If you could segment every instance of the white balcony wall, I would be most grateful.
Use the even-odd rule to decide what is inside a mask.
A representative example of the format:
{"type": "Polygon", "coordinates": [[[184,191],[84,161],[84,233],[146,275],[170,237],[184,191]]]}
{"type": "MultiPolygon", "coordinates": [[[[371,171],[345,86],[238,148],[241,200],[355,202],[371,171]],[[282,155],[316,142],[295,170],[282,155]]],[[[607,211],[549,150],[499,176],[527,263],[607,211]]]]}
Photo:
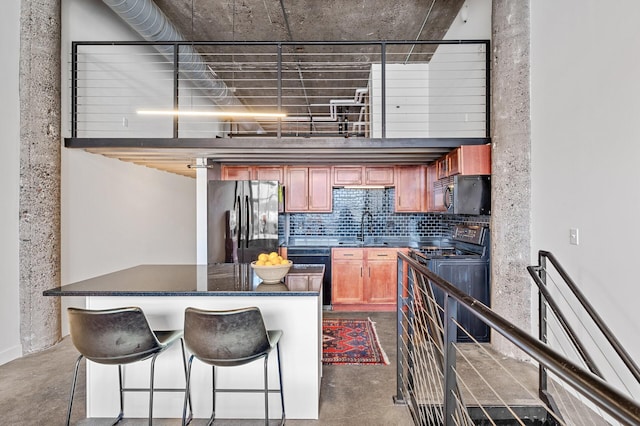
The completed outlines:
{"type": "MultiPolygon", "coordinates": [[[[429,132],[429,66],[425,64],[387,64],[385,68],[386,122],[386,138],[394,138],[426,137],[429,132]]],[[[376,138],[382,137],[382,70],[380,64],[372,64],[370,78],[370,103],[371,137],[376,138]]]]}
{"type": "MultiPolygon", "coordinates": [[[[196,262],[196,180],[73,149],[63,148],[61,172],[61,281],[63,285],[72,282],[140,264],[183,264],[196,262]]],[[[63,136],[70,136],[70,57],[71,41],[90,40],[140,40],[139,36],[134,32],[100,0],[67,0],[62,3],[62,80],[63,136]]],[[[149,127],[146,137],[170,137],[170,125],[156,123],[152,126],[131,115],[128,129],[122,126],[122,116],[116,114],[113,122],[105,124],[105,130],[101,135],[124,137],[137,135],[138,128],[149,127]]],[[[122,85],[138,86],[146,90],[155,86],[152,78],[139,75],[135,83],[123,80],[122,85]]],[[[83,304],[82,300],[63,298],[62,333],[67,334],[65,307],[83,304]]],[[[108,70],[113,70],[114,76],[123,77],[117,65],[105,63],[97,67],[100,74],[106,75],[108,70]]],[[[90,89],[108,96],[108,90],[97,87],[90,89]]],[[[131,109],[139,105],[132,100],[131,109]]],[[[159,70],[165,65],[157,64],[159,70]]]]}

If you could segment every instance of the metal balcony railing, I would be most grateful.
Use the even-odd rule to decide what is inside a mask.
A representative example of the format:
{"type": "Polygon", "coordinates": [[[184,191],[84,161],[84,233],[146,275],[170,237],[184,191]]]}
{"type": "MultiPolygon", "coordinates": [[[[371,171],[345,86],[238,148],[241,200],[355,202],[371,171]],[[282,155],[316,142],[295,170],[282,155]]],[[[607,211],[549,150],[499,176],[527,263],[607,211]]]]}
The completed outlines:
{"type": "MultiPolygon", "coordinates": [[[[398,285],[397,327],[398,335],[397,393],[395,399],[397,403],[406,403],[416,425],[442,424],[447,425],[506,424],[575,425],[640,424],[640,405],[632,397],[634,389],[622,390],[608,380],[595,374],[584,367],[584,358],[577,362],[550,345],[515,326],[483,304],[432,272],[420,263],[403,254],[398,253],[398,284],[403,282],[403,269],[408,270],[407,285],[398,285]],[[489,344],[476,342],[470,333],[466,333],[473,343],[457,343],[457,330],[463,326],[456,320],[458,310],[466,310],[505,338],[513,345],[513,352],[521,354],[513,359],[495,351],[489,344]],[[440,289],[445,295],[442,305],[437,303],[433,294],[434,287],[440,289]]],[[[542,271],[539,266],[533,268],[536,275],[542,271]]]]}
{"type": "Polygon", "coordinates": [[[281,137],[426,138],[483,138],[489,136],[490,113],[489,108],[489,42],[485,40],[458,40],[454,41],[292,42],[73,42],[70,61],[71,138],[212,138],[255,135],[281,137]]]}

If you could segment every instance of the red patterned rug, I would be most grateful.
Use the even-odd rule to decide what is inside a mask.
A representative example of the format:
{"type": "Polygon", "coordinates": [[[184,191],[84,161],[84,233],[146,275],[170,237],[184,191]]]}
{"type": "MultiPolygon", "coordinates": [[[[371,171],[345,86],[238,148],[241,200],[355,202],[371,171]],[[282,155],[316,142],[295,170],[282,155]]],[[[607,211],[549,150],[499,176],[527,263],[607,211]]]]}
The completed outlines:
{"type": "Polygon", "coordinates": [[[323,363],[328,364],[351,365],[388,365],[389,362],[386,355],[380,345],[373,322],[369,319],[365,320],[359,319],[323,319],[323,363]]]}

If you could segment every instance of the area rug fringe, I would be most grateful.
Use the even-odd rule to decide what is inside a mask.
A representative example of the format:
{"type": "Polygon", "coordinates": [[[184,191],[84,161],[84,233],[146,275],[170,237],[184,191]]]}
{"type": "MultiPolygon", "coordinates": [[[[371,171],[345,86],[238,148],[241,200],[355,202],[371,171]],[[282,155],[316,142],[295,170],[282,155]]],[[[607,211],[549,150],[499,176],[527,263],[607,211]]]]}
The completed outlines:
{"type": "Polygon", "coordinates": [[[376,323],[374,322],[369,318],[367,318],[370,323],[371,323],[373,331],[373,336],[382,356],[384,364],[389,366],[390,362],[387,355],[379,341],[379,340],[376,328],[376,323]]]}

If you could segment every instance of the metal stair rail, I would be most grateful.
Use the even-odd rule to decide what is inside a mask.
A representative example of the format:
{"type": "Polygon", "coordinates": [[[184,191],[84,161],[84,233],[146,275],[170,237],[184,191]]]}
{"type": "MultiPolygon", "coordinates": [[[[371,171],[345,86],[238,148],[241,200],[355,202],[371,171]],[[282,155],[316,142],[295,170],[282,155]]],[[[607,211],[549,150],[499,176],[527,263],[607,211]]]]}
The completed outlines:
{"type": "MultiPolygon", "coordinates": [[[[397,404],[407,404],[415,424],[424,425],[440,424],[447,425],[472,424],[582,424],[571,419],[575,412],[584,409],[573,405],[574,413],[558,413],[557,405],[539,397],[547,416],[539,416],[539,412],[520,411],[521,407],[505,405],[499,410],[492,411],[490,407],[483,406],[480,400],[482,396],[474,395],[469,383],[462,377],[464,350],[463,344],[456,344],[456,329],[461,326],[456,319],[457,310],[466,310],[489,326],[494,332],[498,333],[533,360],[524,363],[529,366],[538,365],[553,376],[553,380],[570,390],[568,399],[575,399],[574,395],[583,398],[603,415],[596,421],[591,420],[583,424],[640,424],[640,404],[598,376],[507,320],[482,303],[432,272],[419,262],[402,253],[398,253],[397,333],[397,387],[394,399],[397,404]],[[444,293],[444,302],[439,306],[432,297],[434,288],[444,293]],[[495,413],[512,415],[507,422],[502,418],[492,419],[495,413]]],[[[481,345],[481,350],[491,349],[481,345]]],[[[493,369],[489,375],[497,375],[493,369]]],[[[500,361],[509,361],[505,356],[500,361]]]]}
{"type": "MultiPolygon", "coordinates": [[[[595,309],[590,303],[564,268],[552,253],[541,249],[538,253],[538,265],[527,267],[528,271],[538,288],[539,314],[539,339],[547,344],[550,331],[550,314],[554,318],[566,338],[573,346],[576,355],[591,372],[604,380],[608,379],[592,355],[583,338],[579,337],[580,333],[576,330],[569,317],[571,314],[586,313],[605,341],[613,352],[606,355],[615,355],[627,370],[628,376],[640,386],[640,369],[595,309]],[[557,288],[554,296],[550,285],[552,282],[557,288]],[[558,290],[566,289],[570,292],[566,296],[558,290]],[[562,304],[559,298],[573,298],[562,304]],[[552,274],[560,279],[554,280],[552,274]],[[566,312],[568,306],[572,312],[566,312]]],[[[539,385],[541,396],[550,398],[548,387],[548,376],[546,368],[541,364],[539,374],[539,385]]],[[[576,325],[584,327],[584,316],[580,315],[580,320],[576,325]]],[[[597,351],[603,351],[602,347],[597,347],[597,351]]],[[[626,390],[631,395],[633,391],[626,390]]]]}

